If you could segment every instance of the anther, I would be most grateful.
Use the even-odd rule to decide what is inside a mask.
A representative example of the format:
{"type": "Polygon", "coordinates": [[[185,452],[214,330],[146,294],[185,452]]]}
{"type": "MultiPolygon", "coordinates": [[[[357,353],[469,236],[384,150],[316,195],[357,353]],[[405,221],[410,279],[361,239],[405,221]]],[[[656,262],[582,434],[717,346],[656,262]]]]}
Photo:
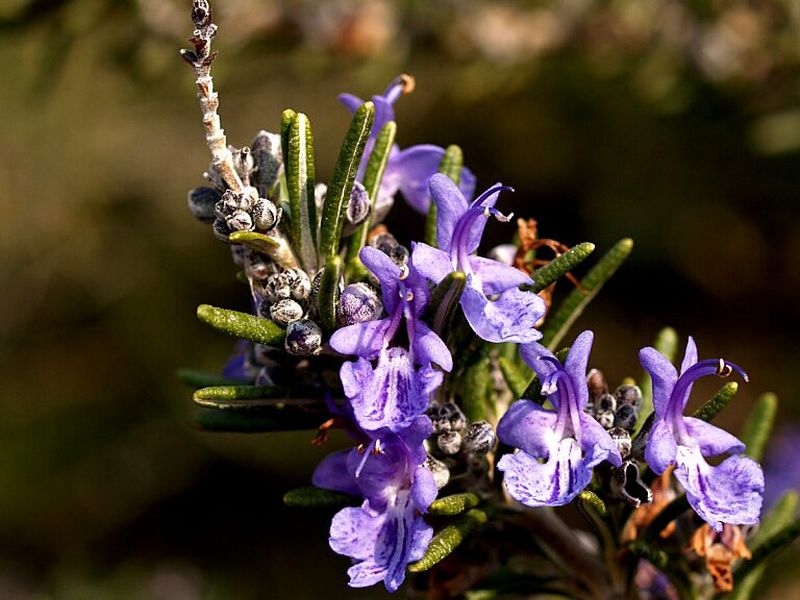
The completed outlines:
{"type": "Polygon", "coordinates": [[[722,378],[728,377],[732,372],[732,367],[725,363],[724,359],[720,358],[719,361],[719,365],[717,369],[717,375],[722,378]]]}

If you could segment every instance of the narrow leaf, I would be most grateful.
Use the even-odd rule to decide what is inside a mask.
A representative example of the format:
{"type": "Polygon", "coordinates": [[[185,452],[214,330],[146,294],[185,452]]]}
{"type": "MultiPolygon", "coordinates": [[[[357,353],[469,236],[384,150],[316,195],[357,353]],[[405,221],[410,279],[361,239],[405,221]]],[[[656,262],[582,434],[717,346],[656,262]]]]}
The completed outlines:
{"type": "Polygon", "coordinates": [[[273,407],[288,401],[299,406],[300,405],[320,404],[319,400],[310,399],[296,400],[289,398],[291,392],[287,387],[275,386],[226,385],[212,386],[199,389],[194,392],[193,399],[196,404],[207,407],[223,409],[230,408],[249,408],[269,406],[273,407]]]}
{"type": "Polygon", "coordinates": [[[416,573],[426,571],[445,558],[455,550],[471,532],[487,522],[487,515],[479,509],[472,509],[463,515],[457,518],[449,525],[440,530],[433,538],[423,558],[416,562],[410,564],[408,568],[409,572],[416,573]]]}
{"type": "Polygon", "coordinates": [[[733,398],[738,390],[738,382],[729,382],[724,385],[704,404],[695,411],[693,417],[709,422],[718,414],[722,411],[733,398]]]}
{"type": "Polygon", "coordinates": [[[201,388],[213,386],[240,385],[246,384],[246,382],[229,378],[216,374],[188,368],[183,368],[178,370],[177,375],[178,379],[184,384],[190,387],[201,388]]]}
{"type": "Polygon", "coordinates": [[[626,238],[616,243],[580,281],[580,287],[573,290],[563,301],[556,312],[547,318],[542,332],[543,336],[541,343],[552,350],[560,343],[572,325],[606,282],[624,262],[630,254],[633,246],[633,240],[626,238]]]}
{"type": "Polygon", "coordinates": [[[272,321],[242,312],[220,308],[204,304],[197,307],[197,315],[200,320],[210,325],[219,331],[250,341],[267,345],[277,345],[282,344],[285,337],[285,331],[272,321]]]}
{"type": "MultiPolygon", "coordinates": [[[[463,153],[460,147],[456,145],[449,145],[439,165],[439,172],[446,175],[458,186],[460,183],[461,172],[463,167],[463,153]]],[[[429,245],[433,247],[437,247],[437,208],[435,203],[431,200],[426,220],[424,240],[429,245]]]]}
{"type": "Polygon", "coordinates": [[[494,407],[488,404],[492,402],[493,386],[490,361],[488,355],[483,355],[468,366],[462,379],[461,396],[461,407],[468,421],[473,422],[487,419],[487,410],[494,407]]]}
{"type": "Polygon", "coordinates": [[[336,255],[327,259],[325,266],[318,296],[318,310],[322,328],[326,331],[332,331],[336,328],[337,308],[339,297],[339,287],[342,274],[343,264],[342,258],[336,255]]]}
{"type": "Polygon", "coordinates": [[[366,166],[363,184],[368,193],[370,200],[370,214],[349,239],[346,261],[346,276],[348,281],[363,280],[367,275],[367,271],[359,259],[360,250],[366,245],[368,234],[370,230],[383,176],[396,135],[397,126],[394,121],[389,121],[382,127],[377,136],[366,166]]]}
{"type": "Polygon", "coordinates": [[[356,110],[339,153],[331,181],[327,189],[321,222],[320,241],[320,255],[324,260],[337,255],[347,207],[359,166],[374,120],[375,108],[371,101],[367,101],[356,110]]]}
{"type": "Polygon", "coordinates": [[[468,492],[447,496],[433,501],[428,510],[428,514],[447,516],[451,516],[458,515],[468,510],[477,506],[481,499],[474,493],[468,492]]]}
{"type": "Polygon", "coordinates": [[[427,309],[427,315],[434,331],[441,335],[449,329],[454,315],[458,307],[461,295],[466,285],[466,274],[457,270],[447,275],[434,289],[431,294],[427,309]]]}
{"type": "Polygon", "coordinates": [[[230,242],[237,244],[242,244],[266,255],[274,261],[284,269],[294,268],[298,266],[296,260],[289,245],[282,236],[278,237],[269,236],[260,232],[250,231],[238,231],[230,234],[229,237],[230,242]]]}
{"type": "Polygon", "coordinates": [[[580,502],[591,508],[591,510],[599,516],[605,518],[607,514],[607,510],[603,500],[599,498],[596,494],[588,490],[584,490],[579,494],[578,498],[580,502]]]}
{"type": "Polygon", "coordinates": [[[237,408],[217,408],[199,407],[194,410],[192,419],[195,427],[203,431],[253,433],[316,429],[328,414],[323,412],[316,413],[307,411],[307,407],[277,404],[269,407],[237,408]]]}
{"type": "Polygon", "coordinates": [[[503,356],[497,360],[502,374],[513,395],[514,399],[522,398],[530,382],[531,378],[529,374],[524,372],[517,366],[513,360],[503,356]]]}
{"type": "Polygon", "coordinates": [[[741,438],[746,446],[745,454],[751,457],[755,460],[760,461],[770,437],[776,416],[778,403],[778,397],[772,393],[765,393],[760,396],[745,425],[741,438]]]}
{"type": "Polygon", "coordinates": [[[742,561],[734,570],[734,578],[744,578],[758,566],[796,540],[800,534],[800,519],[796,519],[763,541],[752,553],[752,558],[746,561],[742,561]]]}
{"type": "Polygon", "coordinates": [[[310,508],[337,507],[357,504],[360,500],[353,496],[329,490],[309,486],[292,489],[286,492],[283,497],[284,504],[289,507],[310,508]]]}
{"type": "Polygon", "coordinates": [[[589,242],[585,242],[575,246],[546,265],[536,270],[534,274],[534,284],[528,288],[531,290],[538,293],[573,269],[588,257],[595,250],[595,245],[589,242]]]}
{"type": "Polygon", "coordinates": [[[314,180],[315,176],[313,150],[313,139],[310,124],[306,114],[296,113],[289,123],[287,135],[288,147],[285,153],[285,170],[291,218],[291,238],[294,249],[306,270],[315,271],[317,264],[316,248],[317,226],[316,205],[314,193],[314,180]]]}

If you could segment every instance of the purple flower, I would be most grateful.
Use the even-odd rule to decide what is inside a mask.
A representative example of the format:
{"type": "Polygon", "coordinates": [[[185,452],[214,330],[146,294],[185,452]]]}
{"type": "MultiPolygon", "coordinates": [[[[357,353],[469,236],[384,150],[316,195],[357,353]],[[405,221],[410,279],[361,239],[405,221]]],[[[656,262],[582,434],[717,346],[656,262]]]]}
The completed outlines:
{"type": "Polygon", "coordinates": [[[422,466],[426,456],[422,441],[432,434],[432,426],[429,418],[423,415],[416,418],[412,424],[399,435],[386,429],[381,430],[367,447],[334,453],[323,460],[317,468],[312,479],[315,486],[365,497],[362,506],[344,508],[335,515],[331,524],[329,543],[334,552],[353,558],[354,564],[348,571],[351,587],[366,587],[382,581],[390,592],[396,591],[403,582],[408,564],[422,558],[432,538],[433,530],[421,516],[436,497],[437,490],[432,474],[422,466]]]}
{"type": "Polygon", "coordinates": [[[468,322],[477,335],[490,342],[505,342],[528,343],[539,339],[542,334],[533,327],[545,312],[544,302],[537,294],[520,290],[519,285],[532,284],[531,278],[520,270],[497,261],[473,255],[477,249],[490,215],[502,221],[508,221],[507,217],[494,208],[499,192],[508,188],[498,184],[488,189],[469,205],[461,192],[446,175],[436,174],[431,177],[429,184],[437,209],[437,249],[423,243],[415,244],[412,255],[412,263],[422,275],[437,283],[454,271],[463,271],[467,276],[467,285],[461,297],[460,302],[468,322]]]}
{"type": "Polygon", "coordinates": [[[380,281],[384,307],[387,313],[386,318],[354,324],[337,330],[332,336],[330,342],[332,348],[340,353],[358,356],[358,361],[343,363],[340,374],[345,393],[351,402],[356,419],[363,429],[373,431],[385,427],[397,432],[404,428],[427,408],[430,395],[442,382],[442,373],[432,367],[433,362],[448,372],[452,367],[452,356],[443,341],[420,318],[427,302],[428,288],[426,283],[411,266],[399,267],[387,255],[372,247],[364,247],[360,254],[361,261],[380,281]],[[389,347],[404,317],[410,350],[397,346],[389,347]],[[373,370],[372,361],[376,359],[377,363],[373,370]]]}
{"type": "MultiPolygon", "coordinates": [[[[428,188],[428,179],[437,172],[446,150],[438,146],[426,144],[413,146],[401,151],[396,144],[391,150],[375,205],[382,206],[389,202],[399,190],[412,208],[421,213],[426,214],[431,203],[428,188]]],[[[373,147],[375,138],[380,130],[386,123],[395,119],[393,106],[395,101],[405,93],[408,88],[410,77],[401,76],[394,79],[383,94],[371,97],[376,109],[374,123],[370,138],[366,147],[357,178],[362,181],[366,163],[373,147]]],[[[469,169],[463,167],[460,179],[460,187],[465,197],[472,197],[475,185],[475,177],[469,169]]],[[[339,101],[353,113],[364,101],[351,94],[340,94],[339,101]]]]}
{"type": "Polygon", "coordinates": [[[679,377],[674,366],[654,348],[648,347],[639,351],[640,362],[653,379],[653,399],[655,419],[645,452],[645,459],[654,472],[661,475],[669,465],[676,465],[675,475],[685,490],[689,502],[696,512],[716,531],[722,531],[722,523],[737,524],[753,524],[758,522],[763,500],[764,478],[760,465],[748,457],[729,456],[717,466],[710,466],[704,458],[729,453],[737,455],[745,449],[744,444],[734,436],[704,421],[683,415],[694,381],[702,377],[712,375],[727,375],[734,369],[747,381],[747,376],[738,365],[718,359],[698,361],[695,341],[689,337],[679,377]]]}
{"type": "Polygon", "coordinates": [[[513,403],[498,425],[498,437],[505,443],[519,449],[517,453],[504,455],[496,466],[505,474],[504,485],[513,498],[530,507],[566,505],[591,482],[593,466],[605,460],[617,466],[621,465],[621,457],[615,443],[602,426],[584,411],[588,402],[588,389],[586,381],[586,368],[593,340],[592,331],[583,331],[575,341],[563,366],[546,348],[536,343],[521,346],[520,351],[525,362],[536,372],[555,411],[545,409],[533,401],[521,400],[513,403]]]}

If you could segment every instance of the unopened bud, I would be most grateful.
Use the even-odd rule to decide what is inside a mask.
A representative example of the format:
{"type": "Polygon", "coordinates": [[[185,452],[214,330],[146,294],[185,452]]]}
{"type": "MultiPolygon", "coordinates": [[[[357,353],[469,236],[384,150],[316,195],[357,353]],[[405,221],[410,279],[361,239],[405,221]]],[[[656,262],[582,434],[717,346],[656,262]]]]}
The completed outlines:
{"type": "Polygon", "coordinates": [[[634,429],[638,418],[637,410],[631,404],[625,404],[620,406],[619,406],[616,413],[615,422],[616,427],[620,427],[631,432],[634,429]]]}
{"type": "Polygon", "coordinates": [[[311,293],[311,281],[307,273],[301,269],[297,268],[293,268],[282,272],[289,288],[291,298],[299,302],[303,302],[308,299],[311,293]]]}
{"type": "Polygon", "coordinates": [[[630,433],[626,430],[619,427],[613,427],[608,431],[609,435],[615,443],[623,459],[627,458],[630,455],[632,446],[632,441],[630,433]]]}
{"type": "Polygon", "coordinates": [[[277,325],[285,326],[302,318],[304,314],[304,310],[302,306],[295,301],[290,299],[283,299],[272,305],[270,309],[270,317],[277,325]]]}
{"type": "Polygon", "coordinates": [[[300,319],[289,324],[286,331],[285,346],[286,351],[290,354],[300,356],[306,356],[318,354],[321,350],[322,342],[322,330],[315,322],[308,319],[300,319]]]}
{"type": "Polygon", "coordinates": [[[218,218],[225,220],[237,212],[246,211],[250,208],[245,195],[241,194],[229,189],[224,192],[219,200],[215,205],[215,213],[218,218]]]}
{"type": "Polygon", "coordinates": [[[274,186],[279,177],[282,166],[282,156],[279,135],[262,130],[256,136],[250,146],[253,165],[252,181],[259,188],[259,192],[265,194],[274,186]]]}
{"type": "Polygon", "coordinates": [[[188,194],[188,202],[189,210],[196,219],[206,223],[212,223],[216,217],[215,208],[216,204],[221,198],[220,192],[212,187],[203,186],[192,189],[188,194]]]}
{"type": "Polygon", "coordinates": [[[491,425],[485,421],[479,421],[470,423],[463,438],[463,446],[466,451],[478,454],[486,454],[493,448],[496,440],[496,435],[491,425]]]}
{"type": "Polygon", "coordinates": [[[603,373],[597,369],[591,369],[587,376],[587,383],[590,401],[595,403],[598,398],[609,392],[608,387],[603,373]]]}
{"type": "Polygon", "coordinates": [[[275,303],[281,300],[291,298],[291,288],[287,279],[282,273],[277,273],[268,277],[264,285],[264,293],[265,299],[271,303],[275,303]]]}
{"type": "Polygon", "coordinates": [[[595,400],[594,406],[597,413],[605,411],[609,411],[614,412],[617,408],[617,403],[615,398],[612,394],[605,393],[595,400]]]}
{"type": "Polygon", "coordinates": [[[438,489],[441,489],[446,486],[450,478],[450,472],[447,466],[441,461],[428,454],[423,465],[428,470],[433,474],[434,481],[438,489]]]}
{"type": "Polygon", "coordinates": [[[637,385],[627,384],[622,384],[614,392],[618,405],[630,405],[637,409],[641,406],[643,398],[641,389],[637,385]]]}
{"type": "Polygon", "coordinates": [[[454,455],[460,451],[462,443],[462,436],[458,431],[452,430],[440,434],[437,438],[437,446],[445,455],[454,455]]]}
{"type": "Polygon", "coordinates": [[[347,208],[346,217],[349,224],[353,225],[357,225],[361,223],[368,217],[370,210],[370,200],[366,188],[357,180],[354,184],[349,200],[347,208]]]}
{"type": "Polygon", "coordinates": [[[383,311],[383,306],[376,291],[368,284],[359,282],[346,286],[340,296],[338,313],[341,326],[345,326],[372,320],[379,318],[383,311]]]}
{"type": "Polygon", "coordinates": [[[264,198],[260,198],[254,202],[251,212],[255,228],[262,231],[268,231],[276,226],[279,221],[281,213],[280,209],[276,207],[274,203],[264,198]]]}
{"type": "Polygon", "coordinates": [[[231,230],[223,219],[217,219],[213,222],[212,229],[215,236],[220,240],[224,242],[229,242],[229,237],[231,230]]]}
{"type": "Polygon", "coordinates": [[[595,417],[599,424],[605,429],[611,429],[614,425],[615,419],[615,415],[613,411],[607,410],[601,410],[596,413],[595,417]]]}

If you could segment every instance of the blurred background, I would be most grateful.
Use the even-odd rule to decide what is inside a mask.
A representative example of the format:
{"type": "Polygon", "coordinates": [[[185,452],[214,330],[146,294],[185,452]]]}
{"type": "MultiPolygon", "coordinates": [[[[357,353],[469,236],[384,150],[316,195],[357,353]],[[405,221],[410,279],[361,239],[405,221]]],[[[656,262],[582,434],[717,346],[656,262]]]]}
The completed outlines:
{"type": "MultiPolygon", "coordinates": [[[[191,34],[188,0],[3,0],[0,4],[0,283],[0,598],[384,598],[381,591],[346,589],[347,561],[327,549],[328,512],[294,512],[280,506],[285,490],[308,483],[313,466],[327,451],[309,446],[310,433],[257,436],[197,433],[190,428],[191,394],[174,376],[180,366],[219,370],[233,345],[194,319],[197,303],[246,308],[245,288],[235,283],[229,252],[187,213],[186,191],[200,184],[208,161],[191,72],[176,54],[191,34]]],[[[350,0],[312,1],[222,0],[213,3],[220,28],[214,74],[228,140],[247,145],[259,128],[276,131],[284,107],[305,111],[313,121],[319,179],[326,181],[349,117],[335,97],[342,90],[369,97],[402,71],[415,75],[418,89],[397,104],[400,145],[459,143],[482,189],[498,179],[517,188],[501,208],[539,220],[540,235],[570,244],[593,240],[601,253],[623,236],[635,238],[634,255],[576,325],[599,334],[593,360],[613,382],[640,372],[635,353],[665,324],[696,337],[702,356],[723,356],[746,367],[752,377],[720,422],[737,432],[756,396],[769,389],[781,397],[780,452],[767,459],[769,493],[800,481],[800,473],[768,471],[798,447],[791,440],[797,418],[800,255],[800,5],[792,1],[586,0],[484,3],[472,0],[350,0]]],[[[786,577],[786,554],[765,577],[763,599],[798,591],[786,577]]],[[[422,223],[399,201],[390,223],[404,239],[422,232],[422,223]]],[[[493,244],[508,240],[513,228],[493,224],[488,236],[493,244]]],[[[698,404],[715,382],[695,394],[698,404]]]]}

